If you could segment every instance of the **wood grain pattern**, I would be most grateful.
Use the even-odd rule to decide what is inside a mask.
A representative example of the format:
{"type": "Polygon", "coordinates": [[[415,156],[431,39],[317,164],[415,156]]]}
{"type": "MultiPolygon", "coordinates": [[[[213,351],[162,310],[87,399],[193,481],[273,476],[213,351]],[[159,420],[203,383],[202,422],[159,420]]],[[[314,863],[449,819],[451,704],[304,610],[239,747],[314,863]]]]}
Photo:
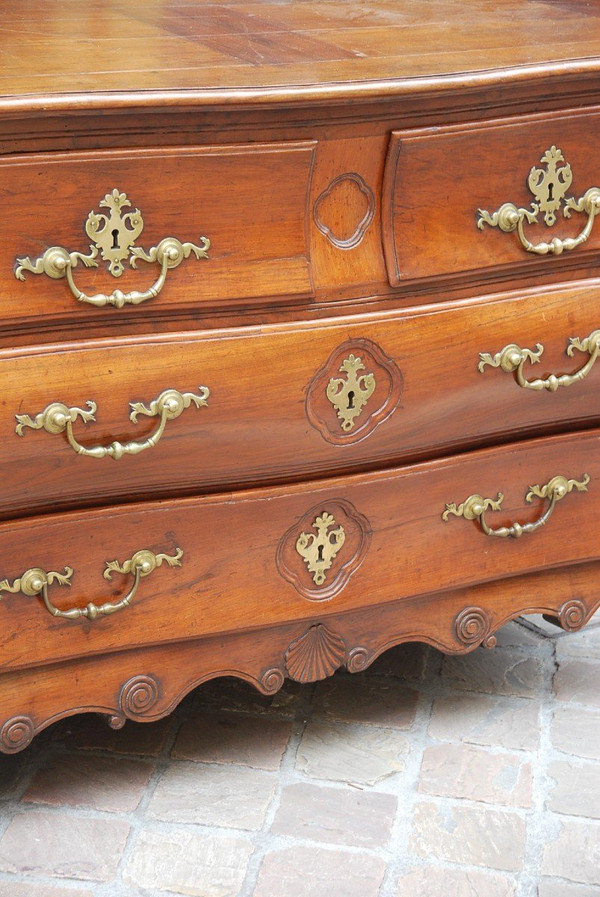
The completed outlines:
{"type": "MultiPolygon", "coordinates": [[[[314,682],[343,666],[356,673],[394,643],[421,640],[452,653],[493,645],[497,628],[522,612],[542,612],[574,632],[598,609],[600,478],[600,367],[567,388],[538,392],[520,388],[513,373],[478,365],[481,352],[493,356],[510,343],[545,352],[528,377],[577,372],[586,353],[564,354],[571,338],[583,339],[600,327],[599,229],[583,247],[558,257],[530,258],[511,235],[476,227],[477,208],[493,211],[505,200],[528,206],[527,175],[550,145],[559,146],[573,170],[573,196],[600,183],[600,158],[595,145],[600,97],[600,10],[596,4],[561,0],[430,0],[329,0],[198,0],[123,0],[103,6],[72,0],[0,0],[0,463],[0,579],[14,580],[31,567],[74,570],[71,590],[52,583],[50,598],[60,610],[119,601],[131,586],[131,576],[101,577],[107,561],[123,561],[141,549],[182,555],[182,567],[163,565],[141,579],[136,597],[114,615],[70,620],[50,615],[40,599],[2,590],[0,605],[0,751],[17,752],[54,719],[81,711],[103,712],[112,726],[162,717],[193,687],[216,675],[237,675],[271,695],[287,677],[314,682]],[[12,273],[18,257],[36,258],[53,245],[86,252],[85,219],[107,192],[123,190],[144,216],[143,248],[170,236],[186,241],[211,238],[210,261],[190,260],[170,272],[162,292],[140,307],[95,309],[78,304],[62,279],[12,273]],[[52,402],[97,403],[97,422],[74,426],[84,446],[148,438],[156,422],[127,420],[129,402],[150,402],[167,388],[193,393],[201,385],[210,389],[207,407],[186,409],[149,450],[116,461],[77,456],[62,436],[30,429],[19,439],[14,415],[36,415],[52,402]],[[519,539],[488,538],[475,520],[441,518],[446,504],[504,492],[502,510],[487,512],[490,526],[533,523],[546,510],[546,500],[524,501],[528,489],[559,475],[580,480],[589,474],[589,490],[565,495],[544,527],[519,539]],[[349,439],[324,391],[349,351],[366,352],[377,383],[354,439],[349,439]],[[301,552],[328,513],[335,522],[315,561],[301,552]]],[[[142,265],[115,282],[104,268],[76,271],[76,283],[88,293],[147,289],[156,273],[142,265]]],[[[554,226],[561,237],[581,230],[577,215],[554,226]]]]}
{"type": "MultiPolygon", "coordinates": [[[[600,293],[596,285],[586,284],[573,289],[500,297],[458,306],[448,302],[445,308],[348,318],[183,335],[58,344],[53,346],[0,352],[0,374],[5,385],[0,413],[0,475],[4,482],[0,510],[5,517],[120,500],[226,490],[245,483],[272,482],[385,466],[464,447],[535,435],[543,429],[593,424],[600,414],[597,364],[585,380],[551,394],[520,389],[513,375],[489,368],[482,374],[478,372],[479,352],[497,352],[512,341],[533,349],[539,341],[546,347],[540,364],[527,366],[528,377],[576,371],[589,356],[577,352],[572,359],[565,354],[570,336],[586,337],[600,321],[600,293]],[[390,416],[360,441],[333,446],[310,421],[305,408],[319,370],[350,339],[368,339],[396,364],[404,379],[402,399],[390,416]],[[117,461],[75,455],[63,436],[28,429],[21,439],[15,433],[15,413],[34,415],[56,400],[83,408],[87,399],[98,402],[97,421],[86,425],[78,421],[73,430],[85,446],[145,438],[156,428],[155,420],[141,417],[135,426],[128,420],[129,402],[150,401],[166,388],[192,392],[200,385],[210,388],[207,408],[190,408],[168,425],[158,445],[140,454],[117,461]],[[544,302],[545,320],[540,317],[540,302],[544,302]]],[[[332,407],[329,423],[344,435],[332,407]]]]}
{"type": "Polygon", "coordinates": [[[30,567],[61,571],[67,565],[75,571],[71,589],[52,586],[52,600],[59,609],[121,598],[130,585],[130,577],[113,577],[109,585],[102,577],[105,561],[129,557],[142,548],[173,554],[178,546],[184,552],[181,568],[159,568],[140,583],[139,596],[125,611],[91,622],[54,619],[38,600],[3,592],[0,615],[5,622],[0,639],[2,670],[134,648],[144,644],[175,643],[184,639],[285,624],[293,620],[318,620],[327,615],[435,593],[600,558],[594,524],[600,512],[600,433],[593,430],[586,434],[566,435],[472,453],[401,468],[284,487],[62,514],[0,525],[1,576],[13,580],[30,567]],[[282,576],[275,559],[284,534],[292,552],[290,533],[297,526],[297,537],[311,525],[316,506],[324,513],[346,501],[367,521],[372,534],[368,545],[350,537],[331,566],[331,576],[319,588],[299,556],[295,574],[312,601],[282,576]],[[549,523],[542,530],[518,540],[488,538],[475,521],[441,518],[447,502],[461,502],[474,492],[495,499],[499,490],[506,496],[501,512],[487,512],[493,526],[536,520],[547,507],[546,500],[524,501],[531,484],[544,484],[557,474],[581,479],[585,472],[591,477],[588,493],[571,493],[559,503],[549,523]],[[330,585],[362,550],[361,563],[332,598],[330,585]]]}

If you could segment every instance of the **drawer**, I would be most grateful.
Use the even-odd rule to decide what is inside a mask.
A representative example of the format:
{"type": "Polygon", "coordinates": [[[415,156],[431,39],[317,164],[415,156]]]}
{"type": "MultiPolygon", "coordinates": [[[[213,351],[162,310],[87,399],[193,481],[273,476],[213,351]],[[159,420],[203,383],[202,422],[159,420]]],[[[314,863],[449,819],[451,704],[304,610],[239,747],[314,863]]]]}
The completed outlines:
{"type": "Polygon", "coordinates": [[[487,124],[393,132],[386,166],[382,212],[385,253],[390,282],[394,287],[416,279],[451,276],[489,283],[490,279],[505,280],[511,277],[558,273],[566,267],[591,265],[590,253],[600,248],[600,224],[593,222],[587,241],[570,250],[568,240],[577,240],[590,221],[586,203],[580,212],[567,207],[569,197],[578,201],[592,188],[600,188],[600,155],[594,138],[600,120],[598,111],[520,117],[495,121],[487,124]],[[518,227],[507,231],[483,218],[478,211],[487,211],[490,217],[506,203],[527,211],[522,224],[523,239],[538,251],[526,248],[519,237],[518,227]],[[529,219],[537,206],[536,221],[529,219]]]}
{"type": "Polygon", "coordinates": [[[3,484],[0,505],[4,518],[93,504],[224,490],[242,485],[300,479],[410,461],[455,450],[589,423],[600,418],[600,364],[594,365],[597,349],[573,349],[573,358],[566,355],[570,337],[582,340],[595,332],[600,320],[600,291],[590,285],[581,288],[491,299],[432,310],[360,316],[305,324],[275,325],[196,334],[82,343],[0,353],[3,394],[0,410],[0,474],[3,484]],[[57,404],[74,409],[73,438],[92,455],[79,454],[43,412],[57,404]],[[179,391],[179,416],[167,416],[161,433],[162,412],[151,405],[169,390],[179,391]],[[575,375],[566,388],[529,388],[566,373],[575,375]],[[518,370],[508,368],[501,350],[521,348],[523,360],[518,370]],[[129,442],[136,453],[115,454],[129,442]],[[136,424],[127,415],[137,407],[136,424]],[[95,408],[95,420],[85,420],[95,408]]]}
{"type": "Polygon", "coordinates": [[[0,196],[3,210],[0,267],[1,319],[5,322],[79,321],[102,308],[117,324],[140,303],[149,314],[178,310],[189,313],[205,308],[222,308],[284,296],[296,301],[313,295],[307,235],[307,208],[315,145],[314,141],[292,143],[196,148],[88,152],[7,157],[0,161],[0,196]],[[70,253],[80,253],[65,266],[70,253]],[[59,248],[58,257],[46,250],[59,248]],[[162,269],[169,252],[173,258],[162,269]]]}
{"type": "MultiPolygon", "coordinates": [[[[1,586],[1,666],[6,670],[82,656],[305,621],[521,575],[598,559],[600,500],[600,430],[580,435],[566,435],[472,453],[393,470],[317,481],[307,484],[64,514],[0,525],[1,586]],[[525,530],[521,538],[501,538],[484,534],[483,527],[504,528],[517,523],[525,530]],[[81,608],[88,615],[73,619],[55,616],[45,608],[38,590],[45,585],[48,603],[63,614],[81,608]],[[483,522],[474,513],[475,495],[487,505],[483,522]],[[114,613],[96,615],[91,605],[113,604],[114,613]],[[552,501],[558,476],[564,478],[562,494],[552,501]]],[[[497,619],[512,612],[509,588],[497,609],[497,619]]]]}

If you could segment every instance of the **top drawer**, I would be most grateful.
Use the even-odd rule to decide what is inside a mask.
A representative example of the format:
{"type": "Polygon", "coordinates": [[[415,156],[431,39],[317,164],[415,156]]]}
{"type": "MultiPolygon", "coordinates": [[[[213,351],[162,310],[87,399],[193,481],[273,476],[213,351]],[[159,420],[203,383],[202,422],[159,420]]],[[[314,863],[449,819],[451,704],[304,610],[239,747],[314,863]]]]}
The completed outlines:
{"type": "Polygon", "coordinates": [[[600,122],[599,111],[564,115],[528,116],[486,124],[392,133],[385,175],[383,202],[383,235],[389,279],[394,287],[412,280],[447,275],[467,277],[472,281],[558,273],[562,268],[590,265],[590,250],[600,249],[600,221],[594,224],[595,203],[600,197],[600,179],[600,154],[595,136],[600,122]]]}
{"type": "Polygon", "coordinates": [[[10,157],[0,161],[0,202],[2,206],[0,265],[1,321],[80,320],[95,307],[120,307],[119,321],[129,306],[148,302],[153,313],[192,312],[204,306],[213,308],[239,306],[240,302],[282,296],[300,299],[313,294],[306,231],[306,215],[315,144],[308,142],[207,148],[112,151],[10,157]]]}

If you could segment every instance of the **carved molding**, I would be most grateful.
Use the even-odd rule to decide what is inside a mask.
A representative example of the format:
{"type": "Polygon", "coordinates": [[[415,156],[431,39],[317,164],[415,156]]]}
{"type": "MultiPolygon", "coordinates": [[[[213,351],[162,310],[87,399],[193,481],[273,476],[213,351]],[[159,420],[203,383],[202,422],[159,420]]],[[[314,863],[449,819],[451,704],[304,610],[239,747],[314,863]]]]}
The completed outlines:
{"type": "Polygon", "coordinates": [[[16,753],[26,748],[31,742],[35,733],[35,727],[31,718],[27,716],[16,716],[6,721],[0,731],[0,742],[3,752],[8,753],[16,753]]]}
{"type": "Polygon", "coordinates": [[[582,599],[571,599],[562,604],[558,612],[558,621],[561,627],[567,631],[577,631],[583,627],[591,615],[582,599]]]}
{"type": "Polygon", "coordinates": [[[285,664],[288,675],[293,679],[302,683],[308,683],[318,681],[331,675],[342,666],[346,655],[346,647],[343,639],[329,630],[323,624],[317,624],[310,627],[308,631],[291,643],[285,654],[285,664]]]}
{"type": "Polygon", "coordinates": [[[457,637],[461,643],[469,647],[473,647],[482,643],[486,647],[491,648],[495,646],[496,642],[496,637],[490,633],[492,627],[490,618],[487,612],[480,607],[474,606],[470,606],[463,609],[455,618],[455,629],[457,637]]]}
{"type": "Polygon", "coordinates": [[[304,598],[313,601],[329,600],[343,590],[350,578],[360,567],[366,555],[370,542],[372,531],[368,521],[349,501],[338,499],[331,499],[313,507],[288,529],[279,542],[276,557],[276,566],[281,576],[293,585],[304,598]],[[312,530],[316,519],[325,514],[333,516],[338,527],[343,528],[344,534],[343,544],[336,553],[322,585],[316,585],[314,577],[297,547],[299,536],[312,530]]]}
{"type": "Polygon", "coordinates": [[[143,719],[149,715],[160,697],[160,689],[158,680],[148,675],[139,675],[131,678],[123,685],[120,696],[121,709],[126,717],[132,719],[143,719]]]}
{"type": "Polygon", "coordinates": [[[266,671],[260,679],[260,688],[264,694],[275,694],[283,685],[285,678],[283,671],[277,668],[273,668],[266,671]]]}
{"type": "Polygon", "coordinates": [[[362,241],[375,215],[376,205],[374,192],[359,174],[353,172],[340,174],[332,180],[324,192],[316,200],[313,209],[313,219],[318,230],[325,235],[331,244],[338,249],[349,250],[357,247],[362,241]],[[358,207],[356,202],[349,202],[343,195],[349,187],[357,193],[358,207]],[[362,213],[360,206],[365,209],[362,213]]]}
{"type": "Polygon", "coordinates": [[[386,355],[379,345],[365,338],[357,338],[345,342],[336,348],[315,375],[307,388],[305,408],[308,419],[326,441],[336,445],[354,444],[367,437],[394,412],[400,401],[403,389],[403,376],[395,361],[386,355]],[[351,354],[360,358],[367,371],[373,375],[376,386],[355,422],[351,430],[345,430],[336,409],[327,396],[327,389],[331,380],[339,378],[342,365],[351,354]]]}

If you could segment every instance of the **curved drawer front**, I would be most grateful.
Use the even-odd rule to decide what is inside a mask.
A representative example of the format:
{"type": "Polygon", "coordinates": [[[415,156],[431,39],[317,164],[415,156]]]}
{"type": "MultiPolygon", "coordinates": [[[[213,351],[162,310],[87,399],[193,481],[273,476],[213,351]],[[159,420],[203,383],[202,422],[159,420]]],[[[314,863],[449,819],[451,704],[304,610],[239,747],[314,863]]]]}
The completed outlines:
{"type": "Polygon", "coordinates": [[[599,342],[584,342],[600,324],[600,294],[592,289],[547,293],[541,317],[539,296],[506,298],[428,313],[376,316],[303,324],[118,342],[101,341],[0,355],[3,399],[0,415],[0,472],[3,484],[0,505],[4,517],[119,500],[221,490],[239,485],[349,471],[368,464],[391,464],[464,446],[539,433],[541,428],[568,426],[600,417],[599,365],[594,364],[599,342]],[[511,368],[510,361],[518,348],[523,362],[511,368]]]}
{"type": "MultiPolygon", "coordinates": [[[[1,656],[4,669],[139,646],[304,620],[316,622],[327,615],[447,590],[599,558],[597,522],[600,512],[600,433],[595,430],[583,436],[560,436],[389,471],[321,481],[303,485],[68,514],[3,524],[0,528],[0,557],[4,558],[0,584],[1,656]],[[476,496],[485,507],[483,518],[472,512],[476,496]]],[[[457,621],[458,636],[465,642],[483,626],[471,617],[457,621]]],[[[499,618],[515,612],[508,589],[496,609],[499,618]]],[[[541,596],[531,595],[531,607],[540,607],[541,596]]]]}
{"type": "Polygon", "coordinates": [[[595,219],[600,195],[600,157],[595,138],[599,114],[574,112],[568,115],[527,116],[488,124],[392,133],[386,169],[383,208],[385,254],[390,282],[395,287],[415,279],[445,276],[468,276],[472,282],[516,276],[559,273],[561,268],[590,265],[589,251],[600,248],[600,223],[592,221],[587,236],[574,245],[590,223],[590,204],[595,205],[591,217],[595,219]],[[513,214],[521,210],[523,241],[513,214]],[[500,222],[493,216],[501,210],[500,222]]]}
{"type": "Polygon", "coordinates": [[[144,303],[150,313],[180,310],[190,312],[202,307],[221,308],[276,296],[300,299],[313,294],[306,232],[307,208],[315,142],[260,145],[62,154],[6,158],[0,161],[0,195],[3,209],[4,233],[0,248],[0,286],[3,321],[83,319],[98,306],[121,321],[128,306],[144,303]]]}

